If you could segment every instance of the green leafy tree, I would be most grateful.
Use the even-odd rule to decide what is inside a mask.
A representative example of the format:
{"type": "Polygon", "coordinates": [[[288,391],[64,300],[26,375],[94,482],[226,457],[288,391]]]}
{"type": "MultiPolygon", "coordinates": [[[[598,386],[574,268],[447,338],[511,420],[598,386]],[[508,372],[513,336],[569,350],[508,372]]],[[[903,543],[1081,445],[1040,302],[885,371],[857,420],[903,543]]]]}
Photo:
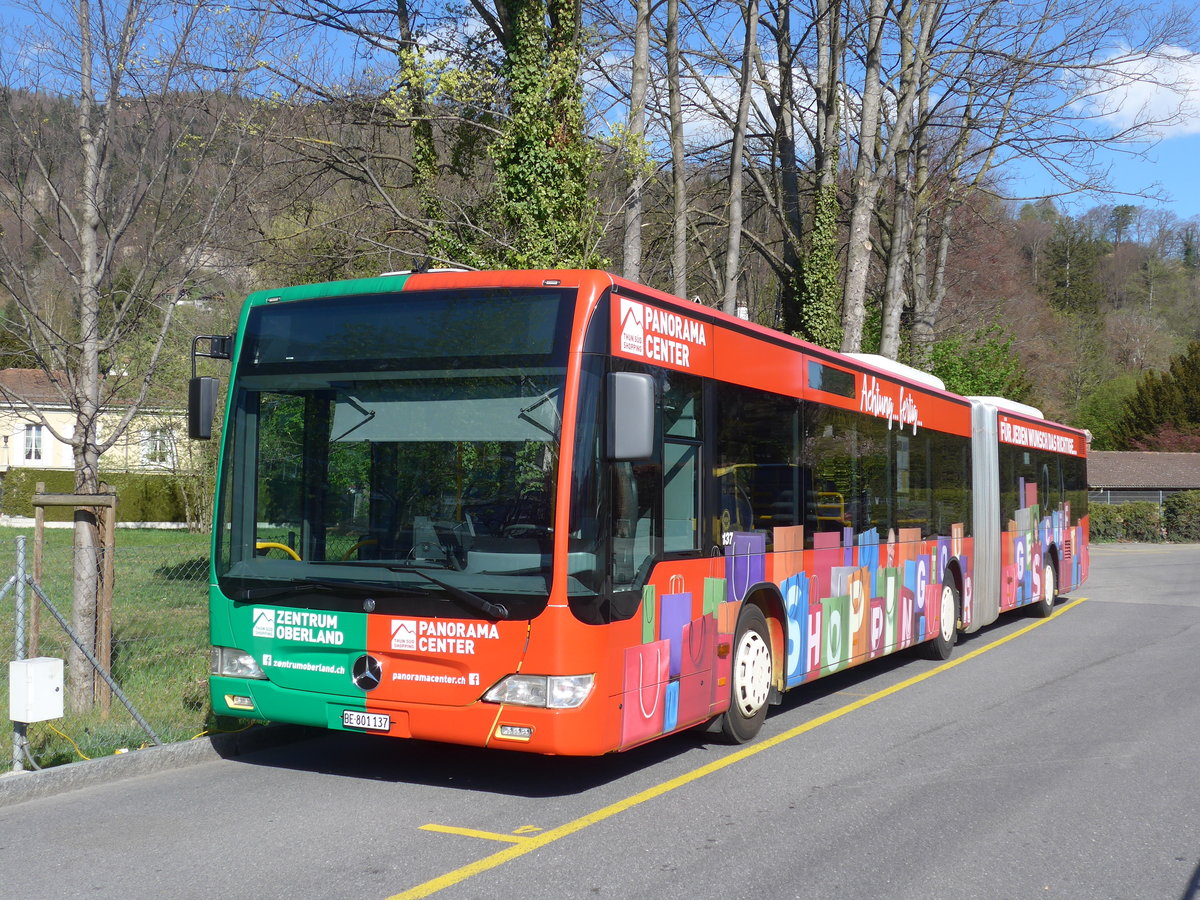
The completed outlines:
{"type": "Polygon", "coordinates": [[[1194,221],[1184,225],[1179,231],[1178,235],[1180,255],[1185,269],[1190,272],[1194,272],[1200,268],[1200,229],[1194,221]]]}
{"type": "Polygon", "coordinates": [[[1113,207],[1108,218],[1108,228],[1112,232],[1114,244],[1119,245],[1127,239],[1129,231],[1137,215],[1138,209],[1135,205],[1121,204],[1113,207]]]}
{"type": "Polygon", "coordinates": [[[1075,424],[1090,431],[1093,435],[1092,448],[1098,450],[1120,449],[1115,445],[1114,430],[1124,411],[1126,403],[1137,387],[1137,376],[1132,373],[1124,373],[1102,382],[1080,404],[1075,424]]]}
{"type": "Polygon", "coordinates": [[[949,390],[966,395],[1001,396],[1020,402],[1027,399],[1031,390],[1031,385],[1020,359],[1013,348],[1014,338],[995,323],[977,331],[973,335],[948,338],[935,342],[931,352],[932,372],[944,381],[949,390]]]}

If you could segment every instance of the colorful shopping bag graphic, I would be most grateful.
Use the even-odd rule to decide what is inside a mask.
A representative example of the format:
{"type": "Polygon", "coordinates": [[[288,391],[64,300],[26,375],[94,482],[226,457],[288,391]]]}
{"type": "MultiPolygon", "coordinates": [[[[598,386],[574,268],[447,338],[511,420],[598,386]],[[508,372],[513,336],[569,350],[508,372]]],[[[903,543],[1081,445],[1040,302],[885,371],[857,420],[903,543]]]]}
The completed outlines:
{"type": "Polygon", "coordinates": [[[731,542],[726,548],[726,579],[728,583],[727,598],[735,602],[743,600],[751,587],[765,580],[766,565],[765,560],[765,534],[752,532],[734,532],[731,537],[731,542]]]}
{"type": "Polygon", "coordinates": [[[684,625],[692,619],[692,597],[690,593],[666,594],[661,599],[659,640],[669,642],[669,677],[677,677],[681,670],[682,645],[684,625]]]}
{"type": "Polygon", "coordinates": [[[668,678],[669,650],[666,640],[626,648],[624,662],[624,684],[622,716],[622,747],[646,740],[663,732],[668,678]]]}

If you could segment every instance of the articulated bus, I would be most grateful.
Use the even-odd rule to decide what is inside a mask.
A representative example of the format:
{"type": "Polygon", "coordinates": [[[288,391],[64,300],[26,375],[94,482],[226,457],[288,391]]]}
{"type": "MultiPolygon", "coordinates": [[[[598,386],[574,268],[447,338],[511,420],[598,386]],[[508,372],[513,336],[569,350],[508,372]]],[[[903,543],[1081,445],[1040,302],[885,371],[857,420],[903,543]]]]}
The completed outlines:
{"type": "MultiPolygon", "coordinates": [[[[785,690],[912,646],[946,659],[958,638],[1019,607],[1049,616],[1059,592],[1081,585],[1089,570],[1085,435],[1004,399],[956,397],[931,376],[877,357],[839,354],[599,271],[468,272],[444,270],[298,287],[250,295],[234,336],[197,338],[192,355],[232,360],[218,484],[210,585],[213,707],[216,714],[547,754],[600,755],[704,724],[734,743],[752,739],[785,690]]],[[[192,374],[190,414],[193,437],[211,436],[216,378],[192,374]]]]}

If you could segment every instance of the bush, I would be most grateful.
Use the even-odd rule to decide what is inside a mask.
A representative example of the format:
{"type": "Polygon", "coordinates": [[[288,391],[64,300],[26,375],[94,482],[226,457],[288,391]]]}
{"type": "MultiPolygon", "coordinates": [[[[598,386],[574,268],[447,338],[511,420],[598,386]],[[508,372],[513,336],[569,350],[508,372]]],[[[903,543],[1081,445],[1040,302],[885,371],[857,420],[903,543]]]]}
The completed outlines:
{"type": "MultiPolygon", "coordinates": [[[[29,517],[33,516],[32,497],[39,482],[44,482],[46,493],[72,493],[74,489],[74,473],[69,471],[57,471],[30,469],[11,469],[3,476],[3,496],[0,502],[0,509],[5,515],[29,517]]],[[[64,507],[49,507],[45,509],[46,521],[70,521],[73,517],[71,509],[64,507]]]]}
{"type": "Polygon", "coordinates": [[[120,522],[181,522],[185,520],[184,506],[177,480],[174,476],[164,475],[127,473],[112,476],[110,480],[119,497],[118,513],[120,522]]]}
{"type": "Polygon", "coordinates": [[[1159,505],[1149,502],[1135,502],[1116,505],[1094,504],[1089,505],[1090,540],[1095,542],[1116,541],[1125,541],[1143,543],[1155,543],[1163,541],[1163,516],[1159,505]]]}
{"type": "Polygon", "coordinates": [[[1089,505],[1090,540],[1097,543],[1121,541],[1124,537],[1124,527],[1120,512],[1121,507],[1116,505],[1093,503],[1089,505]]]}
{"type": "Polygon", "coordinates": [[[1179,542],[1200,542],[1200,491],[1184,491],[1169,496],[1163,503],[1163,518],[1168,540],[1179,542]]]}
{"type": "Polygon", "coordinates": [[[1137,502],[1122,505],[1121,509],[1124,522],[1125,540],[1146,543],[1161,542],[1163,538],[1161,509],[1157,504],[1149,502],[1137,502]]]}
{"type": "MultiPolygon", "coordinates": [[[[118,494],[118,522],[182,522],[187,520],[178,476],[155,473],[102,473],[100,478],[118,494]]],[[[39,482],[44,483],[46,493],[72,493],[74,489],[74,473],[68,471],[25,469],[12,469],[3,477],[3,496],[0,500],[0,512],[8,516],[33,516],[32,497],[39,482]]],[[[46,507],[45,512],[46,521],[71,521],[74,511],[69,507],[46,507]]]]}

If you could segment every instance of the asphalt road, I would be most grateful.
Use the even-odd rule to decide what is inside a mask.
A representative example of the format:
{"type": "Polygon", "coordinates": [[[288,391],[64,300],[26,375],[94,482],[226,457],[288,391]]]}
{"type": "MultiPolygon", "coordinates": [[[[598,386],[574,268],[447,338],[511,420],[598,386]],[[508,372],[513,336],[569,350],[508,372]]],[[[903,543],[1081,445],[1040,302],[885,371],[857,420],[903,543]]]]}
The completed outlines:
{"type": "Polygon", "coordinates": [[[126,779],[0,808],[0,897],[332,897],[729,898],[1200,898],[1200,598],[1196,589],[1199,547],[1094,546],[1091,581],[1046,621],[1012,616],[959,644],[949,667],[903,655],[795,691],[769,718],[758,742],[739,749],[711,743],[701,734],[679,736],[627,754],[596,760],[549,759],[334,734],[239,757],[126,779]]]}

